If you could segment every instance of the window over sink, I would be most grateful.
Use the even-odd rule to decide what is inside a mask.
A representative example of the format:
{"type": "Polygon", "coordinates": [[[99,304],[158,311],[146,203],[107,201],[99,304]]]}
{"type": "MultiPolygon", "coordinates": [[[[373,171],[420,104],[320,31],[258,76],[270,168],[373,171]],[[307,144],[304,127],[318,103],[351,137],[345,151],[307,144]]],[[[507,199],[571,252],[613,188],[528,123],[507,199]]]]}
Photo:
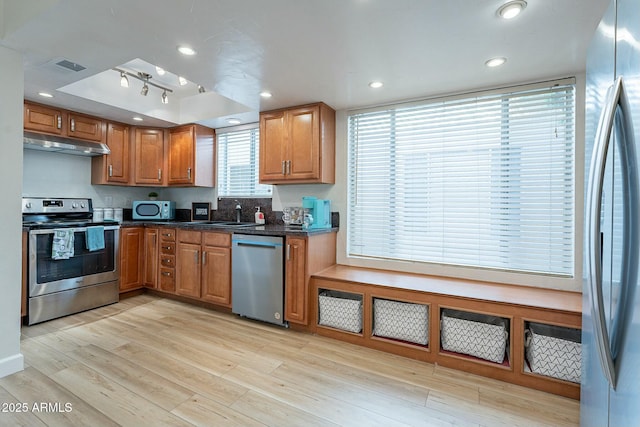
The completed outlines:
{"type": "Polygon", "coordinates": [[[348,210],[347,255],[353,257],[485,268],[503,271],[572,277],[574,272],[575,112],[575,79],[556,81],[465,95],[400,104],[350,112],[348,116],[348,210]]]}
{"type": "Polygon", "coordinates": [[[217,189],[218,197],[240,197],[247,196],[268,197],[272,196],[272,185],[259,184],[259,132],[258,123],[250,125],[226,128],[217,130],[217,189]]]}

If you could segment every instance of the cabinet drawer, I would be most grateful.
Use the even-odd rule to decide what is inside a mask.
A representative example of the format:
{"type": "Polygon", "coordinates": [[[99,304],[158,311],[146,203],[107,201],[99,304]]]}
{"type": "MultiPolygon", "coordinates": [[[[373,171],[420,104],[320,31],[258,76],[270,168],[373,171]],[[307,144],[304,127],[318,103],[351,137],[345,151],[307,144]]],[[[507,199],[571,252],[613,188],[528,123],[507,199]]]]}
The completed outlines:
{"type": "Polygon", "coordinates": [[[202,232],[198,231],[185,230],[181,229],[178,232],[178,241],[181,243],[201,244],[202,236],[202,232]]]}
{"type": "Polygon", "coordinates": [[[176,246],[175,242],[163,241],[161,241],[160,246],[160,250],[161,254],[174,255],[175,255],[175,250],[176,246]]]}
{"type": "Polygon", "coordinates": [[[160,278],[159,289],[163,291],[175,293],[175,270],[172,268],[160,268],[160,278]]]}
{"type": "Polygon", "coordinates": [[[175,241],[176,235],[176,230],[174,229],[161,228],[160,231],[160,235],[161,241],[175,241]]]}
{"type": "Polygon", "coordinates": [[[160,258],[160,263],[161,267],[165,267],[174,268],[175,266],[175,256],[173,255],[162,255],[160,258]]]}
{"type": "Polygon", "coordinates": [[[231,243],[231,235],[227,233],[205,232],[203,235],[204,244],[209,246],[213,246],[230,247],[231,243]]]}

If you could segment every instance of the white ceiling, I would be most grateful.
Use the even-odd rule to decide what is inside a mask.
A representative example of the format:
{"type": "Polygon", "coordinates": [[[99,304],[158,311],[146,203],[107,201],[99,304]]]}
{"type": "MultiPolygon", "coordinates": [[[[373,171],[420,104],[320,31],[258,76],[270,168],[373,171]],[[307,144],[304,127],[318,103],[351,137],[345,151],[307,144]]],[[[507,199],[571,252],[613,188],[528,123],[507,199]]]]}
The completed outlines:
{"type": "MultiPolygon", "coordinates": [[[[237,109],[212,108],[211,116],[198,121],[213,127],[229,126],[225,119],[231,115],[247,122],[256,122],[260,111],[321,101],[337,109],[371,106],[397,101],[567,76],[584,71],[587,45],[609,0],[529,0],[524,13],[509,22],[498,18],[495,11],[505,0],[27,0],[0,0],[0,44],[25,54],[25,98],[128,123],[136,113],[146,113],[144,125],[167,126],[177,122],[169,116],[155,114],[147,107],[110,106],[60,89],[136,59],[160,66],[216,94],[213,98],[197,98],[201,104],[224,102],[237,109]],[[495,69],[485,68],[484,61],[495,56],[508,57],[506,65],[495,69]],[[54,65],[64,58],[87,68],[77,73],[54,65]],[[186,58],[175,50],[179,44],[191,45],[199,54],[186,58]],[[373,90],[367,86],[371,80],[384,80],[384,88],[373,90]],[[46,100],[36,95],[40,91],[52,92],[55,98],[46,100]],[[258,95],[263,89],[273,93],[273,97],[265,100],[258,95]]],[[[88,91],[119,91],[119,75],[114,71],[113,84],[97,83],[88,91]]],[[[159,90],[152,87],[147,98],[156,98],[161,109],[159,90]]],[[[142,83],[134,80],[130,89],[138,93],[142,83]]]]}

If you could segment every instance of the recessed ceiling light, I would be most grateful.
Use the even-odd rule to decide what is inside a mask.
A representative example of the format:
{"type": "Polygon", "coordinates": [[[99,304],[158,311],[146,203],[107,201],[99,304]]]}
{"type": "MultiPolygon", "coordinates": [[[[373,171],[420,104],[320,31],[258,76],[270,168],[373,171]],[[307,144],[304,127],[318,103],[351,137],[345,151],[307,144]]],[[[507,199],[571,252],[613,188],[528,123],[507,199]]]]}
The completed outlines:
{"type": "Polygon", "coordinates": [[[192,48],[188,46],[183,46],[185,45],[181,46],[178,46],[177,49],[181,54],[188,56],[192,56],[196,54],[196,51],[192,48]]]}
{"type": "Polygon", "coordinates": [[[46,98],[52,98],[53,96],[53,95],[47,92],[38,92],[38,96],[39,95],[46,98]]]}
{"type": "Polygon", "coordinates": [[[227,119],[227,121],[229,124],[234,124],[232,125],[240,124],[241,122],[241,120],[236,118],[231,118],[227,119]]]}
{"type": "Polygon", "coordinates": [[[137,122],[143,121],[143,118],[136,116],[132,118],[135,121],[139,121],[137,122]]]}
{"type": "Polygon", "coordinates": [[[166,71],[162,68],[158,66],[155,66],[157,74],[161,76],[165,74],[166,71]]]}
{"type": "Polygon", "coordinates": [[[369,83],[369,87],[376,89],[379,88],[383,87],[383,82],[379,81],[373,81],[369,83]]]}
{"type": "Polygon", "coordinates": [[[507,60],[506,58],[502,57],[498,57],[487,60],[485,63],[486,66],[491,68],[496,67],[498,67],[504,64],[507,60]]]}
{"type": "Polygon", "coordinates": [[[260,96],[264,98],[271,98],[272,96],[272,94],[271,93],[267,91],[264,91],[260,93],[260,96]]]}
{"type": "Polygon", "coordinates": [[[183,86],[187,84],[188,83],[187,79],[181,76],[179,76],[178,79],[180,85],[183,86]]]}
{"type": "Polygon", "coordinates": [[[497,11],[498,16],[504,19],[510,19],[514,18],[518,15],[525,9],[527,5],[526,1],[522,0],[514,0],[506,3],[501,6],[497,11]]]}

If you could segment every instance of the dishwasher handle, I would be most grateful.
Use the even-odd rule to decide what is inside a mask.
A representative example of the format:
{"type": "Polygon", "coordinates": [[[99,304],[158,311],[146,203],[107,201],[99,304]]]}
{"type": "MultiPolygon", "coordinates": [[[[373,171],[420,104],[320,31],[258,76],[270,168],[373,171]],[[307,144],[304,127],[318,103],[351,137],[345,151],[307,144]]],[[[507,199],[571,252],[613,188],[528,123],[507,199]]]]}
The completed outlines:
{"type": "Polygon", "coordinates": [[[264,242],[252,241],[238,241],[234,242],[237,246],[256,247],[268,249],[275,249],[282,246],[282,244],[264,242]]]}

